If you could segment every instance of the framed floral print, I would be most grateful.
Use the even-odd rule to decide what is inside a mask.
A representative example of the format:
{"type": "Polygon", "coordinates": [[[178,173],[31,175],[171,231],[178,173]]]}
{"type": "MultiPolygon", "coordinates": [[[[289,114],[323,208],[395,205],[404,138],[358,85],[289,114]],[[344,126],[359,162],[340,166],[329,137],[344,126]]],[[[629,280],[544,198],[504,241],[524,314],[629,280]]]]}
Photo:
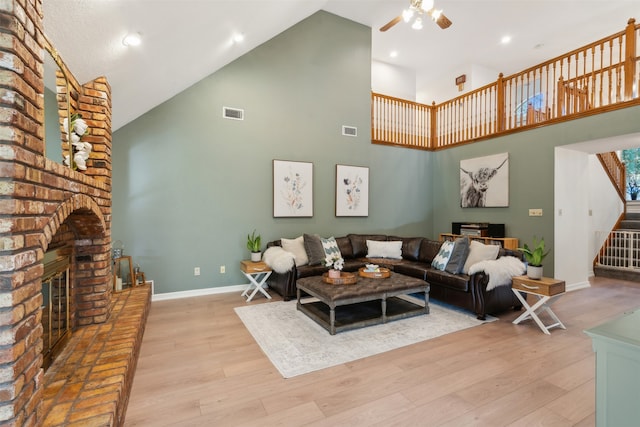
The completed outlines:
{"type": "Polygon", "coordinates": [[[280,160],[273,160],[273,217],[313,217],[313,163],[307,162],[286,161],[280,160]]]}
{"type": "Polygon", "coordinates": [[[336,165],[336,216],[368,216],[369,192],[369,167],[341,165],[336,165]]]}

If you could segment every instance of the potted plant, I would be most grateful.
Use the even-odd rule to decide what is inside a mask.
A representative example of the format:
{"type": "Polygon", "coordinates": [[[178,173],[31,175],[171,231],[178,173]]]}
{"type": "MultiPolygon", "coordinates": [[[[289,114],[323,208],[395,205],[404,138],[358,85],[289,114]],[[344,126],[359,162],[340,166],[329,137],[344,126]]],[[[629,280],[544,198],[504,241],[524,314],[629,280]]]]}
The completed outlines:
{"type": "Polygon", "coordinates": [[[256,262],[261,261],[261,236],[256,234],[256,230],[254,229],[251,235],[247,235],[247,247],[251,253],[251,261],[256,262]]]}
{"type": "Polygon", "coordinates": [[[340,278],[340,273],[344,266],[344,258],[334,255],[330,257],[326,257],[325,262],[325,266],[330,268],[327,275],[331,278],[340,278]]]}
{"type": "Polygon", "coordinates": [[[545,252],[545,243],[542,237],[538,242],[534,236],[533,245],[531,248],[525,243],[523,247],[517,249],[522,251],[527,262],[527,275],[529,278],[538,280],[542,278],[543,274],[543,269],[542,262],[547,255],[549,254],[550,250],[545,252]]]}

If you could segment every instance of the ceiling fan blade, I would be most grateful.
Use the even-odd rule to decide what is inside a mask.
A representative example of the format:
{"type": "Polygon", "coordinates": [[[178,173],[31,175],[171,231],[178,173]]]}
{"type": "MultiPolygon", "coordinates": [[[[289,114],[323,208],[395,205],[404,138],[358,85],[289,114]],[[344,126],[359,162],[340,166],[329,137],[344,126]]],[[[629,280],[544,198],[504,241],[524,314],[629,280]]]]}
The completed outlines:
{"type": "Polygon", "coordinates": [[[442,12],[436,21],[437,25],[444,29],[448,28],[452,23],[442,12]]]}
{"type": "Polygon", "coordinates": [[[402,20],[402,15],[396,17],[386,24],[380,28],[381,33],[386,31],[394,26],[402,20]]]}

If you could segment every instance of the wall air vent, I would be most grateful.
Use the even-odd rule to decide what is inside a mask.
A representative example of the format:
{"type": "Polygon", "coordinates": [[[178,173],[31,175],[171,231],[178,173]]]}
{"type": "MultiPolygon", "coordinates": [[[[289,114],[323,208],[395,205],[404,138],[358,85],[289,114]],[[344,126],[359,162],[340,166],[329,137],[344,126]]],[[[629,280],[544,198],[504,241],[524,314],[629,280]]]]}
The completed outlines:
{"type": "Polygon", "coordinates": [[[342,135],[344,136],[348,136],[357,137],[357,127],[343,125],[342,128],[342,135]]]}
{"type": "Polygon", "coordinates": [[[223,117],[228,119],[239,120],[244,120],[244,111],[245,110],[236,108],[228,107],[223,106],[223,117]]]}

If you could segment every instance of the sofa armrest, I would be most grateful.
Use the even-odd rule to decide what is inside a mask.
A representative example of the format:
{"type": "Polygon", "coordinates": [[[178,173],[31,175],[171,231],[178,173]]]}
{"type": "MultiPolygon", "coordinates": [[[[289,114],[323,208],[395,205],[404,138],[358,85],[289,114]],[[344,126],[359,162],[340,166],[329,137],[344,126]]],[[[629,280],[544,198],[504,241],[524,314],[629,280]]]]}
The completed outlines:
{"type": "Polygon", "coordinates": [[[284,301],[288,301],[296,298],[297,287],[296,286],[296,281],[298,273],[295,264],[292,269],[285,273],[278,273],[273,271],[266,282],[271,290],[272,289],[282,296],[284,301]]]}
{"type": "Polygon", "coordinates": [[[510,286],[498,286],[491,290],[487,290],[487,286],[489,281],[489,276],[483,270],[470,276],[470,286],[473,297],[474,309],[478,319],[485,320],[488,313],[504,310],[511,307],[517,310],[523,308],[520,302],[512,291],[510,286]]]}

